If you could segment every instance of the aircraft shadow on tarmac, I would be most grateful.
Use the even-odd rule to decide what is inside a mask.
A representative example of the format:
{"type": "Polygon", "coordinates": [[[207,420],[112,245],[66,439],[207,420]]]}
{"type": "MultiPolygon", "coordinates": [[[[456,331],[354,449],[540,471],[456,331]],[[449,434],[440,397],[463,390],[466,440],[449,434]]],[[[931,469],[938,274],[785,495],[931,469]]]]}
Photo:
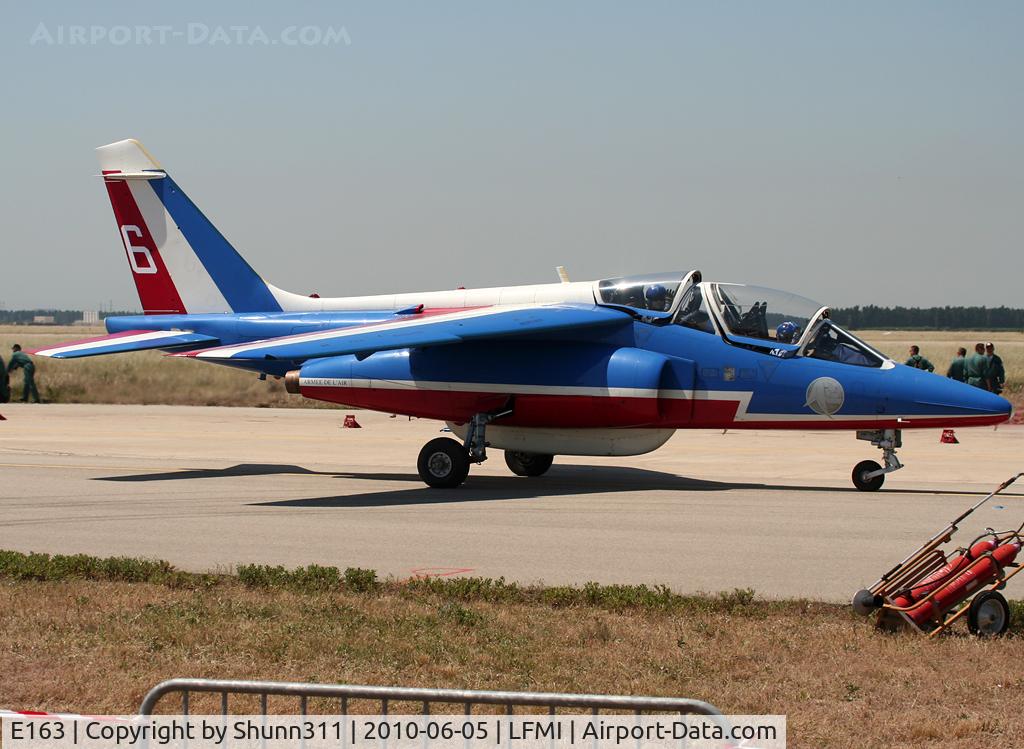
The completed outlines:
{"type": "MultiPolygon", "coordinates": [[[[250,503],[254,506],[349,508],[436,504],[643,491],[671,491],[700,492],[745,489],[798,492],[844,491],[859,494],[853,487],[789,485],[743,482],[723,482],[685,477],[663,472],[631,467],[556,464],[543,478],[530,478],[510,476],[471,475],[466,484],[458,489],[445,491],[424,487],[416,473],[316,471],[299,466],[283,464],[240,464],[220,469],[197,469],[103,477],[94,480],[121,482],[173,481],[214,478],[283,475],[302,475],[373,481],[408,482],[414,487],[333,496],[287,499],[250,503]]],[[[886,489],[882,494],[948,494],[952,492],[908,489],[886,489]]],[[[985,492],[954,492],[958,494],[982,496],[985,492]]]]}
{"type": "Polygon", "coordinates": [[[121,476],[99,477],[95,480],[121,482],[140,482],[197,479],[206,478],[238,477],[292,474],[332,476],[338,476],[338,472],[315,471],[298,466],[281,464],[238,464],[227,468],[209,469],[195,469],[175,470],[166,472],[137,474],[121,476]]]}

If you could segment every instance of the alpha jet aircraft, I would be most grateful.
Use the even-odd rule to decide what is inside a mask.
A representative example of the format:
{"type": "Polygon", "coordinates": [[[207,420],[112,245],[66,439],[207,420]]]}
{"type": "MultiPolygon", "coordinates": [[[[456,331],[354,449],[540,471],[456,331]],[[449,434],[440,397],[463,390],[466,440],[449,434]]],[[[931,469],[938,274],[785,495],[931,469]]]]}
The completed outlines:
{"type": "Polygon", "coordinates": [[[126,140],[98,148],[103,178],[145,314],[106,318],[109,335],[38,350],[37,355],[67,358],[149,349],[283,378],[288,391],[313,399],[446,422],[457,438],[434,438],[419,452],[418,474],[431,487],[456,487],[466,480],[471,464],[486,460],[488,448],[502,448],[508,467],[519,476],[541,476],[557,455],[632,456],[659,449],[677,429],[757,429],[848,430],[882,450],[882,463],[861,460],[852,471],[853,484],[862,491],[879,490],[887,474],[902,467],[895,453],[906,429],[995,425],[1011,417],[1011,404],[995,394],[896,363],[832,321],[827,307],[793,294],[754,286],[703,280],[699,271],[535,285],[334,298],[291,294],[263,281],[138,141],[126,140]]]}

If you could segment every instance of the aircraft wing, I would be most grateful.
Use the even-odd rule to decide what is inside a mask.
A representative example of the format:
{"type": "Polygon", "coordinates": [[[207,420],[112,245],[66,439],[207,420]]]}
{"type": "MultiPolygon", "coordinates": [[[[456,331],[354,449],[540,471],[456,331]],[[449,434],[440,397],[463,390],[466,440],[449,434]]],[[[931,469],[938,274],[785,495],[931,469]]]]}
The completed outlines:
{"type": "Polygon", "coordinates": [[[62,359],[78,358],[105,354],[156,349],[164,349],[186,347],[194,347],[198,344],[215,344],[219,342],[217,338],[188,331],[176,330],[160,331],[134,330],[59,344],[55,346],[38,349],[29,353],[40,356],[62,359]]]}
{"type": "Polygon", "coordinates": [[[632,318],[627,313],[593,305],[531,305],[480,308],[351,327],[288,336],[248,343],[173,354],[213,361],[276,360],[297,361],[350,354],[363,358],[379,351],[455,344],[473,340],[499,339],[572,330],[575,334],[584,331],[604,332],[631,324],[632,318]]]}

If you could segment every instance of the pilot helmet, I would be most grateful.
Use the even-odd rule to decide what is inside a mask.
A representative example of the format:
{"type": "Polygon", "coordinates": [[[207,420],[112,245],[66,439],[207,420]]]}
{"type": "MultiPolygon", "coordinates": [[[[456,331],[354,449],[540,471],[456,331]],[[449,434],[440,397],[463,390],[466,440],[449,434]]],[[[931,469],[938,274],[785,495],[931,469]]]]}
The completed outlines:
{"type": "Polygon", "coordinates": [[[794,323],[790,321],[784,321],[777,326],[776,333],[776,337],[777,341],[785,343],[792,343],[796,337],[799,327],[794,323]]]}
{"type": "Polygon", "coordinates": [[[648,303],[655,303],[659,304],[663,303],[666,297],[667,293],[665,286],[658,284],[653,284],[645,288],[644,295],[648,303]]]}

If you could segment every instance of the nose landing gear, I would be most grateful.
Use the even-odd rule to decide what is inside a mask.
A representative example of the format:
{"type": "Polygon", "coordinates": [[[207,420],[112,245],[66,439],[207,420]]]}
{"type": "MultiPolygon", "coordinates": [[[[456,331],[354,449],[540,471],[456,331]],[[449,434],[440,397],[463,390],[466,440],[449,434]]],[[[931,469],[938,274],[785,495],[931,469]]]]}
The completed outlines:
{"type": "Polygon", "coordinates": [[[884,483],[885,475],[903,467],[896,455],[896,449],[902,446],[901,430],[891,429],[882,430],[867,430],[857,431],[856,436],[858,440],[870,441],[872,445],[881,449],[883,453],[884,468],[875,461],[867,460],[857,463],[852,472],[852,480],[856,488],[861,491],[877,491],[884,483]]]}

